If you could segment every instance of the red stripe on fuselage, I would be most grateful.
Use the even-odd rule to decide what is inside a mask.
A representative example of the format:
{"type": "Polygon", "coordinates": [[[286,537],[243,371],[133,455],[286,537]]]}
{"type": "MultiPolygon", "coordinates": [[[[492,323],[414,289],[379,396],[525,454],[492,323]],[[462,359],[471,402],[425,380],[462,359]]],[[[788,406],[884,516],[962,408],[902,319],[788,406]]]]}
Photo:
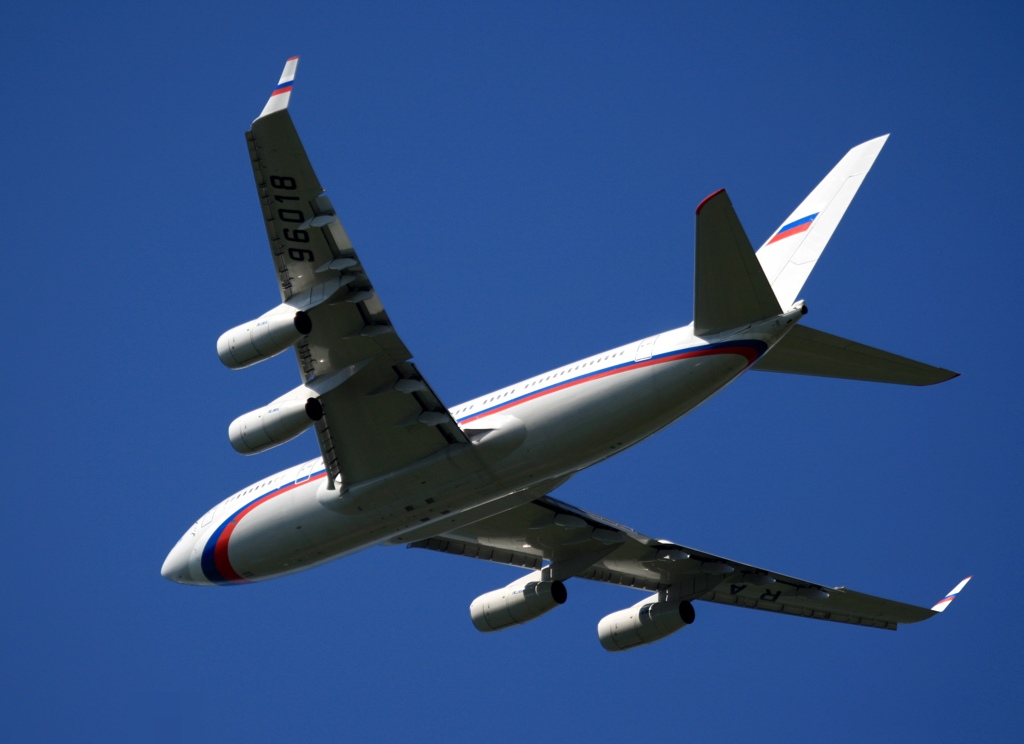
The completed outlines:
{"type": "Polygon", "coordinates": [[[300,486],[310,483],[326,476],[326,471],[299,483],[295,483],[265,495],[255,500],[233,516],[219,537],[214,547],[214,559],[217,569],[225,580],[236,582],[245,582],[246,580],[236,572],[230,562],[228,551],[229,542],[231,535],[241,519],[257,507],[267,501],[300,486]]]}
{"type": "Polygon", "coordinates": [[[609,369],[547,388],[521,397],[514,400],[458,421],[462,425],[509,409],[526,402],[588,382],[621,373],[659,364],[702,356],[725,354],[736,354],[746,357],[748,365],[757,360],[758,354],[755,349],[737,345],[728,347],[700,349],[634,363],[609,369]]]}

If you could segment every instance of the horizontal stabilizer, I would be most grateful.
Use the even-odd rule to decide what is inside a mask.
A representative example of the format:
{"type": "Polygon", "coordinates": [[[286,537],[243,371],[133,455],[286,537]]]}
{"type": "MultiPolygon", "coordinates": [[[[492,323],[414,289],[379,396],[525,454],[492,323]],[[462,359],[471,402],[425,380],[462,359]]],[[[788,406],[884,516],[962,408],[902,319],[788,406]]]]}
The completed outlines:
{"type": "Polygon", "coordinates": [[[958,373],[919,362],[804,326],[797,325],[754,365],[754,370],[920,386],[936,384],[957,377],[958,373]]]}
{"type": "Polygon", "coordinates": [[[726,331],[782,314],[779,303],[764,273],[726,192],[722,189],[705,199],[697,208],[696,231],[694,309],[694,333],[699,336],[710,335],[726,331]]]}

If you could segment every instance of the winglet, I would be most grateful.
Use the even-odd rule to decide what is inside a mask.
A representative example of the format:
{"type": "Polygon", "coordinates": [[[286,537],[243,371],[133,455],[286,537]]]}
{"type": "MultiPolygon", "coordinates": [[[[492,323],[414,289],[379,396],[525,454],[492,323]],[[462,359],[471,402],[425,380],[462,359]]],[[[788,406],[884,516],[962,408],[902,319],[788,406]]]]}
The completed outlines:
{"type": "Polygon", "coordinates": [[[278,83],[276,87],[258,118],[262,118],[271,114],[287,109],[298,62],[299,57],[295,56],[288,59],[278,83]]]}
{"type": "Polygon", "coordinates": [[[944,611],[952,602],[956,596],[966,585],[972,577],[970,576],[963,580],[941,600],[931,608],[933,612],[939,613],[944,611]]]}

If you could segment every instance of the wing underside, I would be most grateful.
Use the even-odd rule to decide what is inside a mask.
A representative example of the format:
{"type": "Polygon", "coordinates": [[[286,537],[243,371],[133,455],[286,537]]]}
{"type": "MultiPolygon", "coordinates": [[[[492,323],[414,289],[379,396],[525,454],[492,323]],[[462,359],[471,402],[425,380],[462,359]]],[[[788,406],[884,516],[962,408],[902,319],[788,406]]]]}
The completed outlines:
{"type": "Polygon", "coordinates": [[[278,86],[246,137],[282,301],[309,314],[313,330],[295,346],[303,383],[317,391],[325,413],[315,429],[330,479],[340,475],[352,484],[391,471],[439,451],[451,443],[466,441],[465,436],[412,362],[410,352],[398,336],[333,207],[319,183],[290,117],[288,107],[297,58],[288,61],[278,86]]]}
{"type": "Polygon", "coordinates": [[[411,543],[410,547],[427,549],[536,570],[548,566],[554,579],[575,577],[655,592],[672,590],[676,596],[803,617],[895,630],[899,624],[918,622],[938,614],[932,610],[840,588],[832,588],[673,543],[652,539],[611,521],[547,496],[538,500],[454,531],[411,543]]]}

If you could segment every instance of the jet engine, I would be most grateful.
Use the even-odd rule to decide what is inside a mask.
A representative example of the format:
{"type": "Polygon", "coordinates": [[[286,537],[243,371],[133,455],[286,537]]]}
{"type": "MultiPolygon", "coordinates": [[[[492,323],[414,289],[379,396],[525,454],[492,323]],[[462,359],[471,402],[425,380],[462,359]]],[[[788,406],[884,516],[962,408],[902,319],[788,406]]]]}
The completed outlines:
{"type": "Polygon", "coordinates": [[[321,419],[323,415],[323,407],[316,397],[294,397],[290,394],[262,408],[255,410],[235,419],[229,426],[229,439],[234,449],[242,454],[249,455],[265,451],[294,438],[307,429],[313,422],[321,419]]]}
{"type": "Polygon", "coordinates": [[[568,593],[562,581],[543,581],[539,571],[530,574],[505,587],[480,596],[471,603],[470,612],[473,624],[481,632],[497,631],[513,625],[522,624],[538,617],[566,601],[568,593]]]}
{"type": "Polygon", "coordinates": [[[292,346],[301,338],[309,334],[312,329],[312,323],[308,315],[302,311],[293,311],[285,306],[285,311],[276,309],[261,317],[232,329],[221,335],[217,342],[217,353],[223,364],[232,369],[241,369],[277,355],[292,346]]]}
{"type": "Polygon", "coordinates": [[[598,624],[598,636],[603,647],[609,651],[616,652],[651,643],[666,637],[694,622],[695,613],[691,603],[687,601],[650,601],[649,597],[631,607],[611,614],[603,618],[598,624]]]}

